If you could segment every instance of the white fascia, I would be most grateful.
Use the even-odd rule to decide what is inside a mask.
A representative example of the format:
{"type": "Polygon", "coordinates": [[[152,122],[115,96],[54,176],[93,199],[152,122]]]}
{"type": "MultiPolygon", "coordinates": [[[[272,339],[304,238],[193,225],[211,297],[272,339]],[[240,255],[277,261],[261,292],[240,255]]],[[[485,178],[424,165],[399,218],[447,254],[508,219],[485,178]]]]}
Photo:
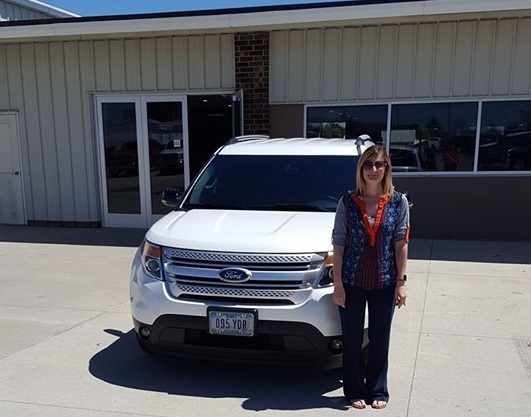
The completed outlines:
{"type": "Polygon", "coordinates": [[[368,19],[401,18],[420,16],[433,16],[449,14],[499,12],[518,10],[531,10],[530,0],[433,0],[393,3],[395,2],[354,6],[330,7],[313,9],[309,8],[258,12],[252,13],[165,17],[140,17],[136,19],[120,19],[120,15],[110,20],[92,20],[57,22],[39,25],[25,25],[0,27],[0,40],[48,37],[105,35],[177,31],[187,32],[259,30],[270,30],[301,26],[330,26],[356,22],[360,23],[368,19]]]}

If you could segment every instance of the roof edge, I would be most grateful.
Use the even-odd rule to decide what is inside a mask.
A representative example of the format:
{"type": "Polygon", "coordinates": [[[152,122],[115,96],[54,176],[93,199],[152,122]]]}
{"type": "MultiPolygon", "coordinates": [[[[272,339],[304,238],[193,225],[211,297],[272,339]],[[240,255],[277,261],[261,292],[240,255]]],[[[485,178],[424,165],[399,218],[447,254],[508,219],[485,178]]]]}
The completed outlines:
{"type": "Polygon", "coordinates": [[[267,28],[305,24],[331,25],[347,21],[360,21],[377,18],[402,18],[416,16],[433,16],[451,14],[501,12],[531,9],[529,0],[394,0],[390,1],[378,0],[362,0],[360,1],[341,1],[335,2],[228,9],[205,10],[157,14],[89,17],[7,22],[0,22],[0,40],[48,37],[108,35],[175,31],[222,30],[232,31],[243,30],[267,30],[267,28]]]}

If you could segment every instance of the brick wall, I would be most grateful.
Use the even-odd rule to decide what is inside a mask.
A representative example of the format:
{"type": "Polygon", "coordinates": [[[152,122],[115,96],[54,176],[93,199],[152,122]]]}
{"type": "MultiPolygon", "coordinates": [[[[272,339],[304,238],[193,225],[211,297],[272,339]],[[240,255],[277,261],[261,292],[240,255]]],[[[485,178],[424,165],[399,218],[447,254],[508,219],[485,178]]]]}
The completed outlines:
{"type": "Polygon", "coordinates": [[[269,120],[269,32],[250,32],[248,33],[237,33],[234,40],[235,56],[235,82],[237,90],[243,90],[244,94],[244,121],[243,134],[269,134],[270,127],[269,120]]]}

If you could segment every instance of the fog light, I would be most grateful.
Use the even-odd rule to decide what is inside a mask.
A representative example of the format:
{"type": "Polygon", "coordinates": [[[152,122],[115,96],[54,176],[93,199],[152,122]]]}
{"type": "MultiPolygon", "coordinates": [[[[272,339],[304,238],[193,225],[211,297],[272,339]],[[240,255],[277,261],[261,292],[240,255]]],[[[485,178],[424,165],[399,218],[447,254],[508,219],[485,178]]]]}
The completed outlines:
{"type": "Polygon", "coordinates": [[[140,335],[143,340],[148,340],[150,337],[150,330],[146,327],[140,327],[139,332],[140,335]]]}
{"type": "Polygon", "coordinates": [[[329,344],[329,349],[332,354],[338,354],[342,353],[342,341],[339,339],[333,339],[329,344]]]}

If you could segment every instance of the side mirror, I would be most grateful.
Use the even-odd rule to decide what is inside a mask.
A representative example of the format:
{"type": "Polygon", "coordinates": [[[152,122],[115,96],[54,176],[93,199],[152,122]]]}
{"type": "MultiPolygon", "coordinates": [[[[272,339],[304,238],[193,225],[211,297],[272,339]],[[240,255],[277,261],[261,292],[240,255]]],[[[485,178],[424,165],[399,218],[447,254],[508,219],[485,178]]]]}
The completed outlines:
{"type": "Polygon", "coordinates": [[[410,210],[413,206],[413,201],[411,193],[408,191],[404,192],[404,194],[409,204],[409,208],[410,210]]]}
{"type": "Polygon", "coordinates": [[[161,198],[161,202],[166,206],[174,209],[177,208],[180,203],[182,196],[182,192],[183,192],[182,188],[178,187],[168,187],[163,190],[161,198]]]}

